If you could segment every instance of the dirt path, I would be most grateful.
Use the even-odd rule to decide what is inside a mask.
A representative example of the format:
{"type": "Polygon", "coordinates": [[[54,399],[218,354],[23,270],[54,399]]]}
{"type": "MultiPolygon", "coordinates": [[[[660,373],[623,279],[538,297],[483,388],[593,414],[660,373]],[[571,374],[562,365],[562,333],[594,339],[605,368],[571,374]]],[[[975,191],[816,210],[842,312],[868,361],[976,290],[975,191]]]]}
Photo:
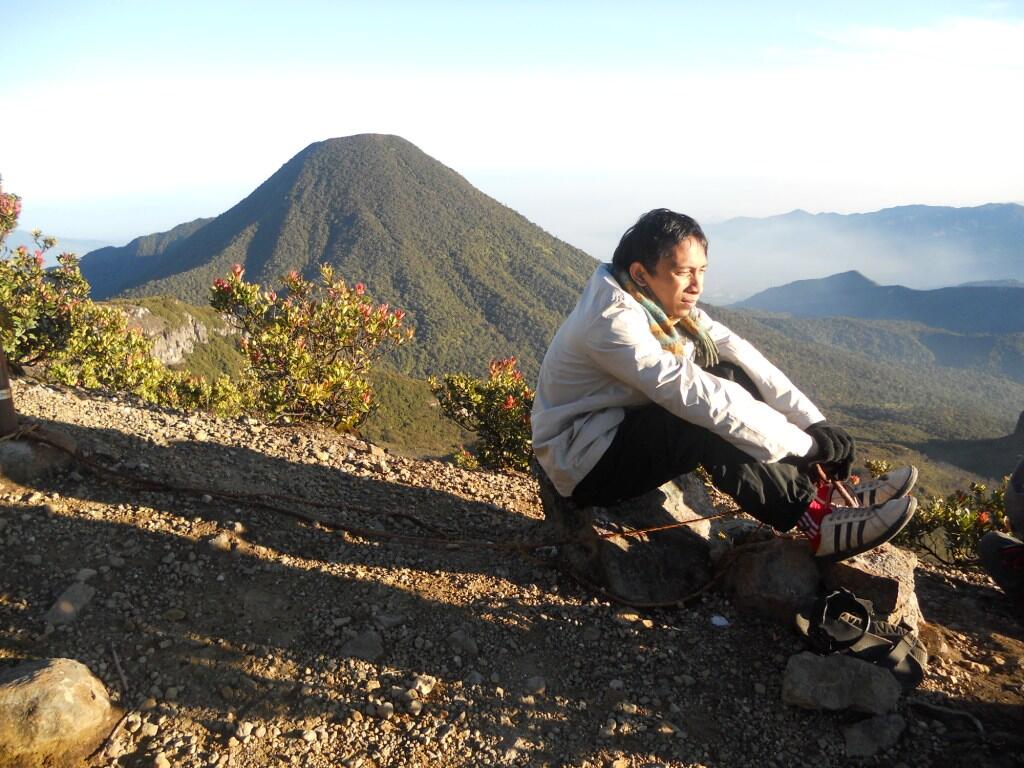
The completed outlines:
{"type": "MultiPolygon", "coordinates": [[[[1019,765],[1024,751],[1024,629],[1000,594],[980,571],[924,566],[918,572],[919,597],[933,637],[943,641],[924,685],[900,706],[909,726],[897,747],[871,760],[848,760],[840,728],[858,717],[804,712],[780,704],[780,684],[787,658],[802,647],[790,630],[738,613],[722,595],[712,594],[690,608],[637,614],[595,598],[545,563],[486,548],[387,543],[338,534],[257,507],[176,493],[132,490],[71,469],[36,487],[0,487],[0,667],[25,658],[70,657],[86,663],[131,712],[100,766],[303,766],[638,766],[1019,765]],[[46,634],[41,615],[77,577],[98,590],[75,622],[46,634]],[[969,712],[984,725],[984,741],[967,718],[910,701],[969,712]],[[128,685],[126,692],[114,661],[115,652],[128,685]],[[712,616],[725,616],[728,627],[714,626],[712,616]]],[[[126,473],[237,492],[294,494],[338,505],[335,511],[301,510],[343,523],[427,536],[404,512],[454,536],[500,542],[537,540],[540,508],[534,483],[527,477],[465,472],[446,464],[408,460],[315,428],[275,428],[138,407],[128,401],[16,382],[14,394],[19,413],[71,434],[93,458],[126,473]]]]}

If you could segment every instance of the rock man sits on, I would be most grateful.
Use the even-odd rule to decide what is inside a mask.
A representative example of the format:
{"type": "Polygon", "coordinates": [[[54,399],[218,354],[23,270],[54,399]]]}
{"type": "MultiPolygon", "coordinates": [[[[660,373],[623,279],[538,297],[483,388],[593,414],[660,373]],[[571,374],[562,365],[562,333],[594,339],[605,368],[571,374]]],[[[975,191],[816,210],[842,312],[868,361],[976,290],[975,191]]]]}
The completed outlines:
{"type": "Polygon", "coordinates": [[[698,307],[708,265],[708,241],[698,223],[689,216],[660,208],[643,215],[622,237],[610,264],[599,264],[575,307],[556,334],[542,362],[532,415],[533,446],[538,461],[558,492],[582,506],[609,506],[644,493],[703,465],[717,488],[733,497],[745,512],[781,531],[799,527],[818,557],[838,561],[875,547],[894,537],[912,518],[917,502],[908,495],[918,475],[913,466],[895,470],[873,481],[850,486],[861,507],[839,506],[839,494],[816,479],[816,464],[839,479],[848,480],[855,456],[854,440],[844,429],[828,422],[811,400],[749,343],[698,307]]]}

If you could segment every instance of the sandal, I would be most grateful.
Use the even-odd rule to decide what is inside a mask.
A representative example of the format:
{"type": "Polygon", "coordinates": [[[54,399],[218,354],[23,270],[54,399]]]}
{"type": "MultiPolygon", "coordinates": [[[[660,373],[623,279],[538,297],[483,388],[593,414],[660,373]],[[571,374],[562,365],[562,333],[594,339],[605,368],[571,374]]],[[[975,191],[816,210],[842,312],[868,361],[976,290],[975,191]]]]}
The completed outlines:
{"type": "Polygon", "coordinates": [[[928,658],[927,650],[916,631],[904,622],[897,624],[877,619],[871,601],[858,598],[849,590],[839,589],[798,611],[795,619],[798,632],[804,637],[812,651],[823,655],[844,652],[854,657],[889,669],[906,691],[914,688],[922,681],[928,658]]]}

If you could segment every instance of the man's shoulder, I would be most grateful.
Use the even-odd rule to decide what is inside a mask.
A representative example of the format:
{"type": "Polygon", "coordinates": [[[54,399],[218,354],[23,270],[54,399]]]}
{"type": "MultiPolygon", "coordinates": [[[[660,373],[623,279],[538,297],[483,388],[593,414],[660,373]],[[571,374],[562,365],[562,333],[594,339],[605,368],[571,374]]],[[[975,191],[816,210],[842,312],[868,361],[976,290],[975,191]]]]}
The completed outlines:
{"type": "Polygon", "coordinates": [[[611,271],[610,265],[602,263],[598,265],[584,289],[582,300],[588,307],[597,309],[601,312],[607,306],[632,300],[628,293],[621,287],[611,271]]]}

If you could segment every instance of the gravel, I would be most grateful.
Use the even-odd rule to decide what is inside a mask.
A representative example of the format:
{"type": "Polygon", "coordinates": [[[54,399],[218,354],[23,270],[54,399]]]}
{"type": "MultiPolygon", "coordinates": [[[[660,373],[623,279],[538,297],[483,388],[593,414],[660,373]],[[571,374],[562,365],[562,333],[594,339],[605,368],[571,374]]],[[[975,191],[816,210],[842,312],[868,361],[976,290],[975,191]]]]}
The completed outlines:
{"type": "MultiPolygon", "coordinates": [[[[70,434],[89,458],[116,472],[198,489],[195,493],[124,486],[76,466],[30,488],[0,484],[0,667],[27,658],[64,657],[80,660],[99,676],[129,716],[97,764],[125,766],[432,766],[436,765],[629,766],[863,765],[845,755],[844,729],[859,716],[804,711],[782,705],[779,691],[785,662],[802,647],[790,629],[740,613],[722,593],[710,592],[686,609],[644,611],[613,606],[546,563],[485,545],[436,546],[425,540],[435,535],[485,542],[539,541],[541,513],[535,482],[525,475],[464,471],[449,464],[398,457],[352,437],[313,427],[264,425],[141,406],[125,398],[14,382],[15,404],[22,415],[70,434]],[[41,617],[79,573],[98,592],[71,622],[48,632],[41,617]],[[328,521],[412,538],[407,541],[336,533],[260,507],[271,493],[290,496],[283,506],[328,521]],[[304,506],[300,497],[328,504],[329,509],[304,506]],[[715,616],[729,616],[729,626],[713,626],[715,616]]],[[[925,564],[918,575],[922,609],[943,646],[921,688],[899,704],[907,727],[897,743],[867,761],[883,765],[1013,764],[1021,704],[1021,628],[983,573],[925,564]],[[911,698],[971,712],[986,726],[987,742],[979,742],[967,717],[945,718],[911,703],[911,698]]]]}

